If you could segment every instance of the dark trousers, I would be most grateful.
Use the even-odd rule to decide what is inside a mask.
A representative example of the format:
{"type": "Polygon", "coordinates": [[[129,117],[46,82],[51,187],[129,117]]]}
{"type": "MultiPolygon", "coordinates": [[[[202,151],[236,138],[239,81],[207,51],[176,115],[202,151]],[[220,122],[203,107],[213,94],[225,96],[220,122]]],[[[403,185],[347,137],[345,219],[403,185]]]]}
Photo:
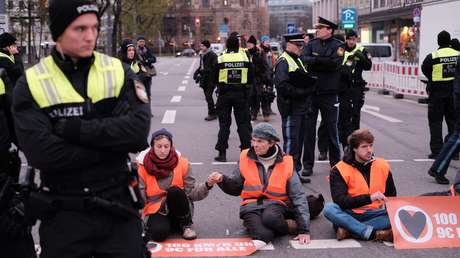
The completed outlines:
{"type": "Polygon", "coordinates": [[[453,132],[455,125],[456,118],[454,105],[454,101],[452,96],[438,96],[430,95],[428,101],[428,117],[430,133],[430,145],[431,153],[436,154],[440,152],[443,145],[442,128],[442,124],[444,118],[447,124],[448,132],[444,140],[446,141],[453,132]]]}
{"type": "Polygon", "coordinates": [[[6,236],[0,235],[1,256],[9,258],[36,258],[36,255],[34,243],[31,233],[27,234],[27,235],[20,238],[13,238],[6,236]]]}
{"type": "Polygon", "coordinates": [[[216,105],[218,114],[219,126],[218,140],[216,144],[215,149],[222,152],[228,148],[228,140],[230,133],[230,128],[232,120],[231,115],[233,108],[233,111],[237,125],[237,129],[240,140],[240,149],[248,149],[251,145],[251,139],[252,127],[250,121],[250,117],[248,99],[247,93],[244,90],[232,92],[227,92],[224,94],[219,94],[216,105]]]}
{"type": "Polygon", "coordinates": [[[147,77],[147,75],[144,79],[144,83],[145,85],[144,84],[146,91],[147,95],[150,99],[151,95],[151,89],[152,77],[147,77]]]}
{"type": "Polygon", "coordinates": [[[267,243],[273,240],[276,235],[284,235],[288,234],[288,226],[286,221],[286,217],[288,213],[287,207],[280,204],[273,204],[268,206],[262,210],[257,210],[246,213],[241,216],[243,220],[244,226],[247,228],[248,232],[252,239],[257,240],[261,240],[267,243]]]}
{"type": "Polygon", "coordinates": [[[432,165],[430,169],[440,175],[444,175],[446,174],[449,167],[450,162],[454,155],[459,152],[460,148],[460,132],[457,128],[456,131],[450,135],[450,136],[445,144],[443,145],[441,150],[436,159],[432,165]]]}
{"type": "Polygon", "coordinates": [[[216,110],[214,101],[213,96],[215,86],[209,85],[202,87],[205,97],[205,99],[207,103],[208,111],[208,115],[216,115],[216,110]]]}
{"type": "MultiPolygon", "coordinates": [[[[106,211],[102,211],[98,209],[75,211],[61,210],[57,212],[52,218],[43,220],[39,229],[42,252],[39,258],[59,258],[63,257],[70,258],[142,258],[145,252],[145,248],[142,236],[142,222],[139,217],[132,216],[127,218],[114,215],[106,211]]],[[[122,203],[127,206],[130,201],[126,195],[123,199],[122,203]]]]}
{"type": "Polygon", "coordinates": [[[183,190],[177,187],[170,187],[167,192],[166,200],[169,212],[168,216],[157,213],[149,215],[147,222],[146,237],[150,240],[157,242],[163,241],[169,236],[173,229],[178,230],[182,228],[183,226],[187,226],[192,224],[190,208],[188,198],[183,190]],[[176,226],[177,228],[173,227],[176,226]]]}
{"type": "Polygon", "coordinates": [[[261,107],[263,116],[269,116],[270,114],[270,102],[268,98],[264,97],[264,85],[258,84],[252,86],[252,91],[250,95],[250,106],[251,114],[254,118],[255,117],[257,116],[260,109],[261,107]]]}
{"type": "Polygon", "coordinates": [[[340,104],[339,109],[339,119],[338,121],[339,139],[344,149],[348,145],[347,140],[348,136],[354,131],[360,128],[360,121],[361,109],[364,104],[364,92],[359,89],[350,89],[345,92],[339,95],[339,100],[340,104]]]}
{"type": "Polygon", "coordinates": [[[283,151],[287,154],[291,155],[294,160],[294,165],[296,172],[300,172],[302,169],[302,155],[304,134],[305,129],[309,126],[308,124],[307,114],[293,114],[282,118],[282,123],[283,145],[283,151]]]}
{"type": "Polygon", "coordinates": [[[304,151],[303,162],[304,168],[313,168],[315,158],[316,126],[318,114],[321,111],[322,120],[324,120],[326,129],[328,134],[329,160],[331,167],[340,161],[340,150],[338,140],[338,130],[337,126],[338,114],[338,98],[336,94],[330,94],[328,95],[318,95],[313,98],[313,105],[311,114],[308,115],[306,124],[309,126],[304,129],[305,136],[304,141],[304,151]]]}
{"type": "Polygon", "coordinates": [[[318,137],[317,143],[319,152],[323,153],[327,153],[329,145],[328,134],[326,127],[325,121],[321,115],[322,118],[319,126],[317,132],[317,139],[318,137]]]}

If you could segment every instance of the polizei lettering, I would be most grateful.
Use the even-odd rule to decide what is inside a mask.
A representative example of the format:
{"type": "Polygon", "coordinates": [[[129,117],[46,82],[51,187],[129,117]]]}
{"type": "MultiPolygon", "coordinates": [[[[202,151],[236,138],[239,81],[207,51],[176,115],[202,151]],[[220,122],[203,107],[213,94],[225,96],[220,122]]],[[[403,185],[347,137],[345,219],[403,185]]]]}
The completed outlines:
{"type": "Polygon", "coordinates": [[[457,57],[455,56],[451,57],[444,57],[440,58],[440,62],[443,63],[457,62],[457,57]]]}
{"type": "Polygon", "coordinates": [[[243,68],[244,66],[244,62],[235,62],[231,63],[225,63],[225,68],[243,68]]]}
{"type": "Polygon", "coordinates": [[[96,5],[92,4],[86,4],[88,5],[84,5],[77,7],[77,12],[80,14],[90,12],[98,12],[98,7],[96,5]]]}
{"type": "Polygon", "coordinates": [[[81,117],[84,115],[83,108],[84,107],[66,107],[64,108],[60,108],[54,109],[48,113],[51,118],[62,118],[77,117],[81,117]]]}

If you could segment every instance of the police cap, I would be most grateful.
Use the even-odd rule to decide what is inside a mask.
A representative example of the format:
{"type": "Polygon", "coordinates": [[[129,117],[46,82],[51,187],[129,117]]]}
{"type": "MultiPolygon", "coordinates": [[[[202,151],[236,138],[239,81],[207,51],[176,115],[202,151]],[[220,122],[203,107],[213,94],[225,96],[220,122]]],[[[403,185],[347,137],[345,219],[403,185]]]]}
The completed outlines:
{"type": "Polygon", "coordinates": [[[318,16],[318,21],[315,25],[315,28],[323,26],[323,27],[327,27],[332,29],[335,30],[338,28],[338,25],[322,17],[318,16]]]}
{"type": "Polygon", "coordinates": [[[304,33],[290,33],[292,34],[287,34],[283,35],[284,38],[286,42],[303,42],[304,40],[304,33]]]}

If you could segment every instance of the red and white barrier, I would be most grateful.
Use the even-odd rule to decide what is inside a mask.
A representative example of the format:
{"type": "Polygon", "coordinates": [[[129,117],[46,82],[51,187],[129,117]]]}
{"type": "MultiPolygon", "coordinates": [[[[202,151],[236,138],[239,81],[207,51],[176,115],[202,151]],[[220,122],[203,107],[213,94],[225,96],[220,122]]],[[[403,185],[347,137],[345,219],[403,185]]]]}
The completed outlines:
{"type": "Polygon", "coordinates": [[[373,62],[371,71],[367,71],[363,72],[363,77],[368,83],[368,87],[372,88],[389,90],[397,94],[411,95],[415,96],[426,97],[425,84],[420,81],[419,72],[420,74],[419,68],[417,64],[412,64],[393,62],[373,62]]]}

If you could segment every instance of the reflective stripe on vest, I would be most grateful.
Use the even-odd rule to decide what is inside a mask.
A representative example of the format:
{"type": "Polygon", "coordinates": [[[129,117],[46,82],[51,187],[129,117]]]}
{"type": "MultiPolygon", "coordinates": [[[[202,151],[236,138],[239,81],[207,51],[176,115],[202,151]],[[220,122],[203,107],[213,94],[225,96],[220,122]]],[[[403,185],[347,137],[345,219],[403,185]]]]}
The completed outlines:
{"type": "MultiPolygon", "coordinates": [[[[348,187],[348,195],[353,197],[366,194],[370,195],[378,191],[385,193],[386,187],[386,182],[389,174],[390,168],[388,162],[380,158],[378,158],[372,162],[370,173],[370,187],[367,183],[365,179],[359,170],[352,166],[342,161],[336,164],[335,168],[337,168],[348,187]]],[[[355,213],[363,213],[369,210],[380,208],[384,203],[383,201],[374,201],[372,203],[358,208],[352,209],[355,213]]]]}
{"type": "Polygon", "coordinates": [[[219,74],[219,83],[228,84],[247,84],[248,80],[248,70],[250,62],[246,53],[240,50],[239,52],[235,53],[225,53],[221,54],[218,58],[219,74]]]}
{"type": "MultiPolygon", "coordinates": [[[[348,62],[348,58],[356,53],[358,50],[362,52],[364,49],[364,47],[362,46],[356,45],[356,46],[353,50],[349,52],[350,51],[345,51],[344,54],[342,65],[344,65],[348,62]]],[[[352,71],[353,74],[355,71],[355,66],[352,71]]],[[[354,63],[354,60],[353,61],[354,63]]]]}
{"type": "Polygon", "coordinates": [[[259,175],[259,173],[256,162],[247,157],[248,150],[241,151],[240,158],[239,169],[244,181],[243,189],[240,196],[242,198],[241,205],[257,201],[257,199],[261,198],[278,201],[284,204],[289,199],[286,191],[287,187],[287,183],[293,172],[293,160],[291,156],[285,155],[282,162],[276,163],[268,180],[268,184],[265,190],[259,175]]]}
{"type": "MultiPolygon", "coordinates": [[[[144,216],[158,212],[161,207],[161,205],[166,196],[166,191],[163,189],[161,189],[155,177],[149,174],[148,173],[143,165],[139,165],[138,172],[139,175],[145,183],[146,204],[143,210],[143,214],[144,216]]],[[[184,190],[184,183],[183,179],[186,175],[188,171],[188,160],[180,156],[177,166],[173,169],[173,177],[170,186],[176,186],[184,190]]]]}
{"type": "Polygon", "coordinates": [[[6,58],[8,59],[13,63],[15,63],[14,55],[8,55],[2,52],[0,52],[0,57],[6,58]]]}
{"type": "MultiPolygon", "coordinates": [[[[40,61],[40,62],[26,71],[26,76],[29,88],[34,99],[41,108],[46,108],[54,105],[76,103],[83,103],[84,99],[74,88],[63,72],[56,64],[51,56],[48,56],[40,61]]],[[[104,99],[118,97],[124,84],[124,70],[120,60],[94,51],[94,62],[91,67],[88,75],[87,84],[87,94],[94,104],[104,99]]]]}
{"type": "Polygon", "coordinates": [[[5,85],[3,79],[0,78],[0,96],[5,94],[6,92],[5,85]]]}
{"type": "MultiPolygon", "coordinates": [[[[289,69],[289,73],[297,71],[300,68],[293,58],[285,51],[279,58],[281,58],[285,59],[288,64],[289,69]]],[[[301,67],[306,74],[307,72],[307,70],[302,62],[299,58],[297,58],[299,63],[301,64],[301,67]]]]}
{"type": "Polygon", "coordinates": [[[432,61],[433,65],[432,70],[432,82],[445,81],[450,81],[454,80],[458,56],[460,55],[460,52],[451,48],[442,48],[432,53],[432,61]]]}
{"type": "Polygon", "coordinates": [[[137,74],[138,72],[139,74],[140,68],[137,61],[133,62],[132,62],[130,66],[132,71],[137,74]]]}

